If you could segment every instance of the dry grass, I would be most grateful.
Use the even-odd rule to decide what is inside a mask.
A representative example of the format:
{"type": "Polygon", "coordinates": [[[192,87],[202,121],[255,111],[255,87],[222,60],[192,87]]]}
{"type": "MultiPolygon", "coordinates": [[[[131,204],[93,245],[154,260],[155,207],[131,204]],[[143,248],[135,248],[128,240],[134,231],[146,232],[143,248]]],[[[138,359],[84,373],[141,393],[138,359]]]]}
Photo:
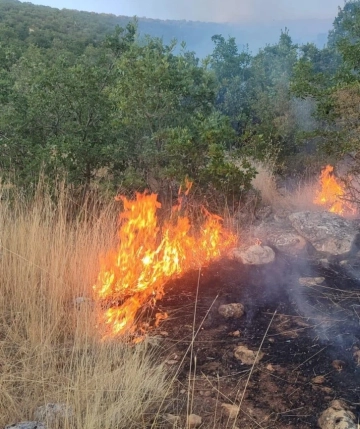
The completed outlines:
{"type": "Polygon", "coordinates": [[[295,211],[300,210],[319,210],[319,207],[314,204],[313,200],[316,194],[318,187],[316,180],[309,180],[300,182],[295,189],[290,190],[283,188],[279,190],[274,171],[274,164],[271,160],[266,163],[255,162],[254,165],[258,173],[252,183],[253,187],[260,193],[262,203],[266,205],[271,206],[274,211],[283,210],[295,211]]]}
{"type": "Polygon", "coordinates": [[[261,198],[263,203],[270,206],[274,206],[278,204],[280,196],[277,189],[276,178],[274,172],[274,168],[275,166],[273,161],[269,160],[267,163],[257,162],[253,161],[253,165],[258,173],[252,182],[252,186],[259,191],[261,198]]]}
{"type": "Polygon", "coordinates": [[[143,427],[147,412],[157,406],[166,391],[163,367],[154,364],[153,354],[146,342],[132,347],[121,341],[103,342],[98,338],[96,328],[96,308],[86,302],[79,306],[74,305],[74,297],[91,297],[92,287],[97,276],[99,255],[112,245],[116,231],[114,227],[118,208],[112,204],[99,210],[79,210],[77,216],[72,216],[68,208],[68,196],[63,188],[55,205],[46,192],[39,191],[35,199],[30,203],[18,199],[12,203],[5,197],[0,202],[0,241],[1,245],[0,278],[0,427],[14,422],[32,419],[35,407],[51,402],[67,403],[75,410],[74,420],[65,422],[65,427],[94,429],[143,427]]]}

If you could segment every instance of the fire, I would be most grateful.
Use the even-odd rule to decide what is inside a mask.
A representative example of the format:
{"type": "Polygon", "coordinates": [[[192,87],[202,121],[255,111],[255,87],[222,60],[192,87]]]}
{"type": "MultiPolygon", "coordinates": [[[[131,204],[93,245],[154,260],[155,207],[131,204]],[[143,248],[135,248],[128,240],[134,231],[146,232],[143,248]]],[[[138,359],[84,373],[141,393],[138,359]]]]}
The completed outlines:
{"type": "Polygon", "coordinates": [[[356,209],[354,205],[350,202],[345,200],[346,193],[344,188],[335,177],[333,174],[333,166],[328,165],[321,171],[320,182],[321,188],[317,192],[314,201],[315,204],[324,206],[327,210],[333,213],[344,216],[356,214],[356,209]]]}
{"type": "MultiPolygon", "coordinates": [[[[152,305],[164,295],[164,283],[173,276],[179,275],[190,269],[198,268],[218,258],[235,244],[236,236],[223,228],[221,222],[221,218],[203,210],[205,219],[203,224],[197,232],[191,225],[189,217],[182,215],[184,197],[179,196],[178,205],[173,208],[171,218],[160,226],[156,211],[161,207],[156,194],[142,194],[138,193],[135,200],[130,200],[123,196],[119,197],[123,203],[124,209],[120,216],[120,226],[118,234],[119,242],[117,249],[109,252],[101,261],[101,266],[94,292],[95,298],[102,310],[99,323],[104,332],[105,337],[113,337],[126,332],[134,332],[136,314],[141,307],[152,305]]],[[[185,197],[192,186],[188,182],[185,197]]],[[[157,319],[162,319],[163,315],[157,315],[157,319]]]]}

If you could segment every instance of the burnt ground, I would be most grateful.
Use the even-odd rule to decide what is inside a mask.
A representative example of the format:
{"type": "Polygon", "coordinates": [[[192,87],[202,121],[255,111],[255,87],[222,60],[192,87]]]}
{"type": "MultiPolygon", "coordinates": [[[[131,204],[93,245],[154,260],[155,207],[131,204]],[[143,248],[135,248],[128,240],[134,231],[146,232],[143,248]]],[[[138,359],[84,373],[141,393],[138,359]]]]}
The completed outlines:
{"type": "MultiPolygon", "coordinates": [[[[296,259],[278,254],[275,263],[261,267],[247,266],[235,261],[223,260],[199,271],[191,272],[167,284],[165,296],[156,306],[169,316],[155,332],[161,337],[162,360],[166,362],[175,379],[172,397],[165,406],[164,412],[184,417],[189,413],[199,414],[203,418],[202,428],[228,428],[236,426],[240,428],[316,428],[318,418],[333,399],[343,399],[356,415],[360,418],[360,358],[356,353],[360,348],[360,271],[355,259],[350,264],[336,263],[325,269],[315,260],[296,259]],[[253,368],[238,361],[233,352],[237,345],[245,345],[251,350],[264,352],[264,358],[253,368]],[[239,302],[245,306],[245,313],[240,319],[226,319],[218,313],[218,307],[222,304],[239,302]],[[222,403],[241,404],[241,410],[235,423],[225,415],[222,403]],[[299,277],[319,277],[326,277],[321,286],[301,286],[299,277]]],[[[183,419],[181,424],[177,427],[185,427],[183,419]]]]}

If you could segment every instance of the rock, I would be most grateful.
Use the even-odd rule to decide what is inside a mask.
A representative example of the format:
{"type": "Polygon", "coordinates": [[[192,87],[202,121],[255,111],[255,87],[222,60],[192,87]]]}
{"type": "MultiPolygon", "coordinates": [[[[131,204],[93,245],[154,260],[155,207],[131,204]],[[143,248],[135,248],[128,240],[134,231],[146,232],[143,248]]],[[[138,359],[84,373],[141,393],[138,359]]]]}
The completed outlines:
{"type": "Polygon", "coordinates": [[[169,414],[165,414],[163,417],[165,421],[173,425],[175,425],[179,423],[180,421],[180,416],[168,413],[169,414]]]}
{"type": "MultiPolygon", "coordinates": [[[[279,223],[283,224],[291,213],[289,210],[283,209],[277,209],[275,213],[274,214],[274,220],[279,223]]],[[[284,195],[288,194],[288,193],[285,189],[284,191],[284,195]]]]}
{"type": "Polygon", "coordinates": [[[300,255],[306,252],[306,248],[307,244],[306,240],[301,236],[292,232],[284,232],[278,235],[273,234],[268,237],[268,242],[278,250],[282,252],[290,254],[294,256],[300,255]]]}
{"type": "Polygon", "coordinates": [[[257,364],[263,357],[264,353],[260,351],[258,355],[256,351],[249,350],[246,346],[245,346],[239,345],[241,346],[236,347],[234,351],[235,358],[239,360],[244,364],[249,365],[257,364]]]}
{"type": "Polygon", "coordinates": [[[213,394],[212,393],[210,390],[206,390],[206,391],[201,390],[199,393],[200,395],[205,397],[209,397],[213,394]]]}
{"type": "Polygon", "coordinates": [[[92,299],[85,297],[82,296],[74,298],[73,302],[75,307],[79,310],[85,307],[87,308],[87,307],[91,308],[94,306],[94,302],[92,299]]]}
{"type": "Polygon", "coordinates": [[[220,315],[227,319],[232,318],[241,318],[244,313],[244,306],[240,303],[232,303],[230,304],[224,304],[219,306],[218,311],[220,315]]]}
{"type": "Polygon", "coordinates": [[[201,425],[202,421],[202,418],[199,416],[195,414],[191,414],[188,416],[187,423],[187,428],[195,428],[201,425]]]}
{"type": "Polygon", "coordinates": [[[23,422],[17,423],[10,425],[8,425],[4,428],[7,429],[46,429],[46,425],[44,423],[36,421],[25,421],[23,422]]]}
{"type": "Polygon", "coordinates": [[[73,408],[69,405],[65,403],[49,403],[39,407],[34,411],[34,419],[41,421],[45,421],[51,424],[55,422],[58,422],[62,420],[68,420],[74,417],[74,412],[73,408]]]}
{"type": "Polygon", "coordinates": [[[311,383],[318,384],[323,384],[325,381],[325,376],[320,375],[315,377],[311,380],[313,382],[311,383]]]}
{"type": "Polygon", "coordinates": [[[325,280],[325,278],[323,277],[301,277],[303,278],[299,278],[299,283],[303,286],[308,286],[306,287],[321,285],[325,280]]]}
{"type": "Polygon", "coordinates": [[[256,218],[259,219],[265,219],[270,217],[273,211],[271,206],[264,206],[262,207],[256,211],[256,218]]]}
{"type": "Polygon", "coordinates": [[[355,420],[355,415],[348,409],[344,403],[338,400],[331,401],[331,403],[329,408],[323,412],[318,420],[318,424],[321,429],[356,429],[357,427],[355,420]]]}
{"type": "Polygon", "coordinates": [[[179,363],[179,361],[175,360],[167,360],[166,359],[165,364],[170,365],[175,365],[179,363]]]}
{"type": "Polygon", "coordinates": [[[330,268],[330,261],[328,259],[324,258],[323,259],[319,259],[319,261],[318,262],[321,267],[326,269],[330,268]]]}
{"type": "Polygon", "coordinates": [[[238,260],[241,260],[244,264],[249,265],[262,265],[270,263],[275,260],[275,253],[270,247],[266,246],[262,246],[258,244],[254,244],[256,245],[251,246],[245,250],[238,249],[234,249],[233,253],[233,257],[238,260]]]}
{"type": "Polygon", "coordinates": [[[306,212],[293,213],[289,217],[292,225],[296,231],[312,244],[317,251],[328,253],[335,256],[348,253],[352,248],[357,238],[359,231],[354,222],[345,219],[335,214],[327,212],[306,212]]]}
{"type": "Polygon", "coordinates": [[[239,413],[240,409],[240,407],[232,404],[223,403],[222,406],[224,409],[225,414],[231,419],[236,419],[239,413]]]}
{"type": "MultiPolygon", "coordinates": [[[[282,252],[296,256],[297,256],[307,253],[307,241],[300,235],[295,232],[288,219],[283,219],[276,221],[270,221],[263,222],[254,230],[253,235],[260,239],[263,244],[271,246],[282,252]]],[[[287,213],[288,216],[291,213],[287,213]]]]}

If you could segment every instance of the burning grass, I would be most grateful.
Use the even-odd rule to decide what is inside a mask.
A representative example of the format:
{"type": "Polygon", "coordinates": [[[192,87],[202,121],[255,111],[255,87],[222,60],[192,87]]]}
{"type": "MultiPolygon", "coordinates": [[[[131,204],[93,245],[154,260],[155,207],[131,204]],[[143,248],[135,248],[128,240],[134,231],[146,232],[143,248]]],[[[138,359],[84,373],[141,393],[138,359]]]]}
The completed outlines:
{"type": "Polygon", "coordinates": [[[330,212],[343,216],[353,216],[357,214],[357,210],[354,204],[349,199],[344,185],[334,176],[333,172],[334,168],[328,164],[321,172],[319,188],[314,199],[314,203],[323,207],[330,212]]]}
{"type": "Polygon", "coordinates": [[[358,215],[358,211],[353,197],[343,182],[334,175],[334,166],[328,165],[323,168],[318,178],[299,183],[296,189],[289,191],[283,188],[280,193],[276,183],[276,178],[271,163],[265,164],[257,163],[256,166],[258,173],[252,184],[259,191],[263,203],[272,207],[274,211],[283,209],[292,211],[297,210],[324,210],[346,217],[353,217],[358,215]]]}
{"type": "Polygon", "coordinates": [[[154,364],[154,357],[146,342],[129,346],[123,341],[101,342],[95,326],[96,310],[88,299],[74,305],[75,297],[91,297],[93,284],[99,271],[98,260],[99,254],[105,251],[111,243],[115,243],[113,214],[115,209],[113,203],[100,211],[79,210],[79,215],[74,218],[68,209],[67,193],[63,190],[56,205],[47,194],[39,191],[32,204],[19,200],[12,203],[4,197],[0,202],[1,245],[0,278],[0,427],[19,421],[32,419],[34,410],[37,406],[52,402],[68,403],[75,409],[74,420],[66,423],[65,427],[92,429],[121,427],[125,428],[140,427],[148,412],[162,399],[166,390],[165,375],[162,367],[154,364]]]}
{"type": "MultiPolygon", "coordinates": [[[[158,203],[156,194],[145,194],[136,194],[136,200],[129,200],[124,197],[120,197],[125,207],[120,217],[119,241],[115,250],[110,251],[102,260],[100,273],[94,289],[96,300],[104,310],[98,326],[103,330],[104,337],[113,337],[126,332],[133,332],[138,329],[135,318],[139,309],[152,304],[163,296],[164,292],[163,288],[166,281],[175,275],[179,275],[192,268],[198,268],[218,258],[237,242],[235,235],[223,228],[219,217],[204,211],[204,221],[199,228],[194,228],[182,208],[183,195],[179,196],[178,204],[173,207],[171,218],[162,224],[158,221],[157,210],[162,206],[158,203]]],[[[184,194],[187,195],[191,187],[190,182],[184,194]]]]}
{"type": "MultiPolygon", "coordinates": [[[[53,203],[48,194],[40,191],[30,204],[19,199],[12,203],[6,198],[0,199],[0,248],[0,427],[18,421],[32,419],[34,410],[37,406],[53,402],[67,403],[75,409],[75,417],[64,427],[94,429],[149,427],[147,416],[156,416],[159,412],[159,404],[164,403],[164,396],[171,391],[173,380],[169,381],[163,368],[155,364],[154,349],[145,341],[131,345],[119,338],[103,341],[103,326],[96,326],[95,321],[103,321],[106,309],[121,310],[129,298],[138,298],[144,284],[136,279],[146,280],[146,292],[136,304],[135,314],[140,305],[162,295],[164,280],[219,256],[218,242],[213,242],[214,237],[223,241],[225,250],[232,241],[221,229],[219,220],[205,212],[206,223],[196,235],[181,211],[181,203],[173,210],[172,217],[167,223],[160,225],[155,217],[158,206],[155,195],[139,195],[137,202],[123,199],[122,227],[116,237],[114,215],[119,210],[118,203],[91,210],[84,207],[75,218],[69,210],[66,190],[61,190],[57,204],[53,203]],[[130,213],[142,213],[136,203],[145,201],[150,204],[144,210],[149,231],[145,238],[139,226],[132,223],[130,213]],[[163,267],[168,258],[177,262],[174,267],[160,275],[156,263],[163,267]],[[186,247],[173,246],[167,251],[167,246],[174,237],[179,237],[186,247]],[[94,291],[92,287],[94,283],[98,306],[88,299],[73,301],[76,297],[92,298],[94,291]],[[132,266],[137,274],[127,279],[129,287],[124,289],[126,275],[132,266]],[[109,290],[116,305],[105,306],[109,290]],[[109,274],[114,274],[110,283],[102,282],[109,274]],[[131,253],[127,240],[133,233],[131,253]],[[100,254],[106,255],[99,267],[100,254]],[[188,259],[182,255],[194,255],[188,259]]],[[[290,205],[303,204],[303,200],[312,205],[317,184],[299,190],[298,195],[285,196],[277,193],[271,169],[262,171],[260,185],[272,176],[268,204],[290,205]]],[[[110,325],[110,337],[114,333],[110,325]]],[[[124,320],[117,316],[116,322],[124,320]]]]}

